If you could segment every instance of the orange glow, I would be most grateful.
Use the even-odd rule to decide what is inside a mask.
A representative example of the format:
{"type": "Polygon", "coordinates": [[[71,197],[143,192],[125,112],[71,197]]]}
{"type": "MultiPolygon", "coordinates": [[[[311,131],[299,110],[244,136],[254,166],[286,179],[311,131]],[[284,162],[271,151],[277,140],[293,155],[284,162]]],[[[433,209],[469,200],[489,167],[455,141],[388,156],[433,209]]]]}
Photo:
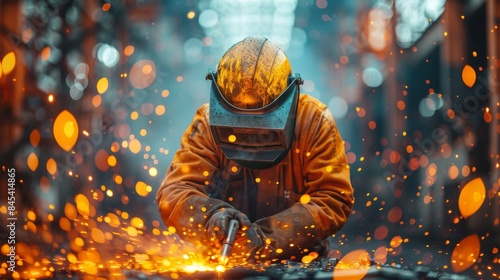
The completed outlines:
{"type": "Polygon", "coordinates": [[[118,152],[120,149],[120,144],[116,142],[113,142],[111,145],[110,149],[112,153],[113,152],[115,153],[118,152]]]}
{"type": "Polygon", "coordinates": [[[138,181],[135,186],[135,189],[138,195],[143,196],[144,196],[148,195],[151,190],[151,186],[149,186],[145,183],[141,181],[138,181]]]}
{"type": "Polygon", "coordinates": [[[160,116],[164,114],[166,110],[164,105],[158,105],[155,109],[155,113],[160,116]]]}
{"type": "Polygon", "coordinates": [[[71,229],[71,222],[65,217],[61,217],[59,221],[59,226],[62,230],[66,231],[70,231],[71,229]]]}
{"type": "Polygon", "coordinates": [[[112,167],[116,166],[117,162],[117,160],[115,156],[114,155],[110,155],[107,160],[108,165],[112,167]]]}
{"type": "Polygon", "coordinates": [[[401,219],[402,215],[402,211],[400,207],[393,207],[389,212],[387,216],[389,221],[392,223],[396,223],[397,222],[401,219]]]}
{"type": "Polygon", "coordinates": [[[97,90],[99,94],[102,94],[106,92],[109,86],[109,83],[107,78],[105,77],[101,77],[103,78],[99,79],[96,85],[97,90]]]}
{"type": "Polygon", "coordinates": [[[343,64],[347,64],[349,60],[347,56],[341,56],[340,58],[340,62],[343,64]]]}
{"type": "Polygon", "coordinates": [[[370,121],[368,124],[369,128],[373,130],[374,129],[376,128],[376,122],[374,121],[370,121]]]}
{"type": "Polygon", "coordinates": [[[139,113],[137,111],[133,111],[132,113],[131,111],[130,118],[133,120],[137,120],[139,116],[139,113]]]}
{"type": "Polygon", "coordinates": [[[488,111],[485,112],[483,117],[485,122],[488,123],[490,123],[493,119],[493,118],[492,114],[488,111]]]}
{"type": "Polygon", "coordinates": [[[104,234],[101,230],[97,228],[93,228],[91,232],[91,236],[94,241],[101,244],[105,242],[105,238],[104,234]]]}
{"type": "Polygon", "coordinates": [[[84,216],[88,216],[90,213],[90,204],[88,198],[82,194],[79,194],[75,196],[75,201],[77,206],[77,210],[80,215],[84,216]]]}
{"type": "Polygon", "coordinates": [[[411,154],[413,151],[413,146],[412,145],[408,145],[407,147],[406,145],[406,149],[407,153],[411,154]]]}
{"type": "Polygon", "coordinates": [[[405,108],[405,102],[401,100],[400,99],[397,103],[397,106],[399,110],[404,110],[405,108]]]}
{"type": "Polygon", "coordinates": [[[50,58],[51,54],[51,50],[49,46],[45,47],[41,52],[41,56],[40,54],[42,60],[45,61],[46,61],[50,58]]]}
{"type": "Polygon", "coordinates": [[[312,252],[314,253],[311,253],[305,256],[303,256],[301,261],[306,264],[310,263],[319,256],[318,255],[316,252],[312,252]]]}
{"type": "Polygon", "coordinates": [[[45,192],[46,193],[50,191],[51,184],[49,179],[45,176],[43,176],[40,180],[40,186],[41,190],[45,192]]]}
{"type": "Polygon", "coordinates": [[[187,18],[189,19],[193,19],[196,15],[197,14],[193,11],[189,11],[187,14],[187,18]]]}
{"type": "Polygon", "coordinates": [[[152,84],[155,79],[156,75],[156,67],[154,62],[150,60],[142,59],[144,60],[140,60],[133,65],[130,71],[129,76],[130,82],[132,86],[138,89],[143,89],[148,87],[152,84]]]}
{"type": "Polygon", "coordinates": [[[127,56],[131,56],[134,52],[135,48],[133,47],[135,46],[130,45],[126,46],[124,50],[124,54],[127,56]]]}
{"type": "Polygon", "coordinates": [[[92,105],[97,108],[98,107],[101,105],[102,101],[102,99],[100,95],[95,95],[92,99],[92,105]]]}
{"type": "Polygon", "coordinates": [[[72,114],[68,110],[63,110],[56,118],[54,122],[53,130],[53,134],[56,141],[61,148],[67,152],[71,150],[75,144],[77,140],[78,136],[78,124],[76,120],[72,114]]]}
{"type": "Polygon", "coordinates": [[[471,171],[469,166],[465,165],[462,169],[462,175],[465,177],[469,176],[470,172],[471,171]]]}
{"type": "Polygon", "coordinates": [[[451,263],[452,269],[456,272],[460,272],[464,271],[473,265],[476,261],[479,256],[480,250],[480,242],[479,238],[475,233],[461,240],[456,246],[453,251],[451,258],[451,263]]]}
{"type": "Polygon", "coordinates": [[[11,247],[6,243],[4,243],[1,248],[1,252],[3,255],[7,255],[10,251],[9,247],[11,247]]]}
{"type": "Polygon", "coordinates": [[[128,226],[126,230],[128,235],[134,237],[138,235],[137,229],[135,227],[129,226],[128,226]]]}
{"type": "Polygon", "coordinates": [[[2,67],[3,74],[6,75],[12,72],[16,64],[16,58],[14,52],[8,52],[3,58],[1,63],[2,67]]]}
{"type": "Polygon", "coordinates": [[[47,161],[46,166],[46,168],[49,173],[50,174],[54,176],[57,170],[57,164],[53,158],[51,158],[47,161]]]}
{"type": "Polygon", "coordinates": [[[28,168],[29,166],[30,170],[35,171],[37,168],[39,163],[37,155],[33,152],[28,156],[27,160],[28,168]]]}
{"type": "Polygon", "coordinates": [[[366,111],[365,109],[360,107],[356,107],[356,111],[358,116],[360,117],[364,117],[366,115],[366,111]]]}
{"type": "Polygon", "coordinates": [[[390,244],[390,245],[392,248],[396,248],[400,246],[403,242],[403,240],[401,236],[395,236],[391,239],[390,244]]]}
{"type": "Polygon", "coordinates": [[[438,168],[436,164],[435,165],[434,163],[430,165],[427,170],[427,174],[430,176],[435,176],[437,173],[438,168]]]}
{"type": "Polygon", "coordinates": [[[134,228],[140,229],[144,227],[144,223],[142,219],[138,217],[133,217],[135,218],[132,218],[130,222],[131,226],[136,227],[134,228]]]}
{"type": "Polygon", "coordinates": [[[486,196],[486,191],[484,183],[481,178],[475,178],[468,183],[464,186],[460,193],[458,202],[460,211],[462,216],[466,218],[472,215],[480,208],[484,201],[486,196]]]}
{"type": "Polygon", "coordinates": [[[451,180],[452,178],[452,180],[457,178],[459,174],[459,170],[457,166],[454,165],[450,167],[448,171],[448,175],[451,180]]]}
{"type": "Polygon", "coordinates": [[[30,143],[31,143],[33,147],[37,147],[40,141],[40,134],[38,130],[36,129],[34,129],[30,134],[30,143]]]}
{"type": "Polygon", "coordinates": [[[333,274],[333,279],[347,279],[352,280],[363,279],[369,269],[371,265],[370,255],[366,250],[361,249],[350,252],[340,259],[338,263],[335,267],[333,274]]]}
{"type": "Polygon", "coordinates": [[[135,154],[139,153],[141,149],[141,145],[140,141],[136,139],[132,139],[129,143],[129,148],[131,152],[135,154]]]}
{"type": "Polygon", "coordinates": [[[387,255],[388,251],[386,247],[382,246],[382,247],[377,248],[374,253],[374,260],[378,263],[385,263],[387,260],[387,255]]]}
{"type": "Polygon", "coordinates": [[[105,216],[104,221],[110,225],[112,227],[116,228],[120,226],[120,220],[118,216],[112,213],[108,213],[106,217],[105,216]]]}
{"type": "Polygon", "coordinates": [[[111,7],[111,4],[109,3],[105,3],[104,5],[103,3],[102,10],[106,12],[107,10],[108,12],[111,7]]]}
{"type": "Polygon", "coordinates": [[[142,73],[146,75],[150,74],[151,73],[153,69],[151,65],[147,64],[143,66],[142,69],[142,73]]]}
{"type": "Polygon", "coordinates": [[[108,160],[109,156],[107,152],[103,149],[101,149],[97,151],[95,155],[95,164],[98,169],[104,172],[108,170],[109,168],[108,160]]]}
{"type": "Polygon", "coordinates": [[[27,213],[27,218],[31,221],[35,221],[36,217],[36,215],[34,211],[33,210],[29,210],[27,213]]]}
{"type": "Polygon", "coordinates": [[[388,233],[388,229],[387,226],[383,225],[380,225],[374,232],[374,238],[378,240],[381,240],[387,237],[388,233]]]}
{"type": "Polygon", "coordinates": [[[311,199],[310,195],[306,194],[302,195],[300,198],[300,202],[301,204],[305,204],[309,203],[311,199]]]}
{"type": "Polygon", "coordinates": [[[123,182],[123,180],[122,176],[118,175],[114,176],[114,179],[115,183],[120,184],[124,183],[123,182]]]}
{"type": "Polygon", "coordinates": [[[476,73],[474,69],[470,66],[469,65],[465,65],[462,71],[462,79],[465,85],[469,86],[467,87],[472,87],[474,84],[476,80],[476,73]]]}
{"type": "Polygon", "coordinates": [[[70,203],[66,203],[65,208],[64,206],[64,211],[65,215],[68,219],[73,220],[77,217],[77,211],[75,207],[71,204],[70,203]]]}

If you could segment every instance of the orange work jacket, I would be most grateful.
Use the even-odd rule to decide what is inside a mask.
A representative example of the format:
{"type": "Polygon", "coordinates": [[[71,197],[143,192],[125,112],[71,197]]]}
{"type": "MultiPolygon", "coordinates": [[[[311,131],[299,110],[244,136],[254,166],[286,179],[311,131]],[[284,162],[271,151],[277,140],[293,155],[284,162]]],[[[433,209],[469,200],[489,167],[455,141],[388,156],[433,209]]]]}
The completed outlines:
{"type": "Polygon", "coordinates": [[[181,147],[176,153],[157,194],[157,201],[160,213],[165,224],[176,228],[176,232],[181,238],[199,245],[209,244],[205,223],[213,212],[223,207],[234,207],[247,215],[253,223],[261,228],[266,237],[264,244],[262,259],[276,260],[294,259],[317,250],[322,241],[341,229],[346,222],[354,203],[353,189],[350,180],[350,170],[346,160],[344,145],[331,112],[324,104],[309,95],[301,94],[299,99],[294,138],[288,154],[277,164],[265,169],[250,169],[226,158],[213,139],[209,125],[209,104],[202,105],[197,111],[191,124],[184,133],[181,140],[181,147]]]}

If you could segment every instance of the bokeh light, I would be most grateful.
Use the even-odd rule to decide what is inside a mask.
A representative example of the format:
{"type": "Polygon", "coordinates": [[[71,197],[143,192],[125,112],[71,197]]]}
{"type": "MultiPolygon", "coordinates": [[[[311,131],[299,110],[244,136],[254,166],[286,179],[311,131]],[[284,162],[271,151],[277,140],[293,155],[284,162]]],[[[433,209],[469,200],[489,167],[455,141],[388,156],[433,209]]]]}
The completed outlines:
{"type": "Polygon", "coordinates": [[[468,236],[460,241],[455,247],[451,256],[451,266],[455,272],[462,272],[467,269],[474,264],[479,256],[481,247],[480,245],[480,241],[477,235],[473,234],[473,235],[468,236]]]}
{"type": "Polygon", "coordinates": [[[59,113],[54,122],[53,128],[53,132],[54,138],[59,146],[66,151],[70,151],[75,144],[78,138],[79,131],[78,124],[74,116],[67,110],[63,110],[63,111],[59,113]]]}
{"type": "Polygon", "coordinates": [[[466,184],[461,190],[458,202],[461,215],[466,218],[470,217],[479,210],[483,203],[485,199],[486,195],[486,191],[484,183],[481,178],[475,178],[466,184]]]}
{"type": "Polygon", "coordinates": [[[16,57],[14,52],[9,52],[2,58],[1,65],[2,66],[1,69],[3,73],[3,75],[7,75],[11,73],[15,67],[16,65],[16,57]]]}
{"type": "Polygon", "coordinates": [[[155,79],[156,75],[156,68],[155,64],[152,60],[144,59],[135,63],[130,70],[129,77],[131,85],[137,89],[143,89],[148,87],[152,84],[155,79]]]}

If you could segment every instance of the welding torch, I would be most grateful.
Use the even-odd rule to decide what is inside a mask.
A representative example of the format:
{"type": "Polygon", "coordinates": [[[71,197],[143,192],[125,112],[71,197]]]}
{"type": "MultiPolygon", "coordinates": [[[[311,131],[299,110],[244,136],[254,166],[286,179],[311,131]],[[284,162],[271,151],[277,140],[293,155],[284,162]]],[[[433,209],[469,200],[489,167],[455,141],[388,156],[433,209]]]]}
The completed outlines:
{"type": "Polygon", "coordinates": [[[229,259],[230,254],[235,241],[236,235],[238,231],[239,227],[239,221],[233,219],[229,221],[229,225],[227,235],[224,241],[223,242],[221,250],[221,255],[219,259],[219,264],[222,265],[226,265],[229,259]]]}

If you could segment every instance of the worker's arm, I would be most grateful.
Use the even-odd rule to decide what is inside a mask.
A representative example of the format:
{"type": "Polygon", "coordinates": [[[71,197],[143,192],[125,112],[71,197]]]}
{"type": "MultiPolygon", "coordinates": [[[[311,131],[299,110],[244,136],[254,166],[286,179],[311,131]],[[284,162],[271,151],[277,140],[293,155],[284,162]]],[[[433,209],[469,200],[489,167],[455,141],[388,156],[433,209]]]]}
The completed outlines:
{"type": "Polygon", "coordinates": [[[184,239],[199,244],[209,244],[214,241],[207,240],[208,236],[206,225],[209,219],[216,213],[224,209],[233,209],[232,206],[218,199],[210,198],[206,195],[206,188],[216,188],[211,177],[218,173],[218,168],[220,155],[215,143],[209,131],[206,115],[207,106],[202,106],[196,113],[191,124],[184,133],[181,140],[181,147],[176,153],[164,179],[157,193],[157,202],[162,219],[167,226],[172,226],[176,229],[176,233],[184,239]]]}
{"type": "Polygon", "coordinates": [[[320,107],[318,112],[318,104],[305,104],[302,106],[317,106],[301,112],[308,112],[298,115],[296,130],[301,138],[298,149],[301,153],[302,170],[297,170],[293,172],[303,172],[305,180],[306,196],[302,201],[306,203],[297,202],[290,208],[272,216],[258,220],[253,225],[257,233],[264,241],[264,246],[260,248],[255,256],[257,260],[273,260],[294,258],[299,261],[302,255],[306,255],[314,249],[318,242],[337,232],[345,224],[350,213],[354,202],[353,191],[350,181],[349,168],[346,161],[344,146],[331,113],[326,107],[320,107]]]}

